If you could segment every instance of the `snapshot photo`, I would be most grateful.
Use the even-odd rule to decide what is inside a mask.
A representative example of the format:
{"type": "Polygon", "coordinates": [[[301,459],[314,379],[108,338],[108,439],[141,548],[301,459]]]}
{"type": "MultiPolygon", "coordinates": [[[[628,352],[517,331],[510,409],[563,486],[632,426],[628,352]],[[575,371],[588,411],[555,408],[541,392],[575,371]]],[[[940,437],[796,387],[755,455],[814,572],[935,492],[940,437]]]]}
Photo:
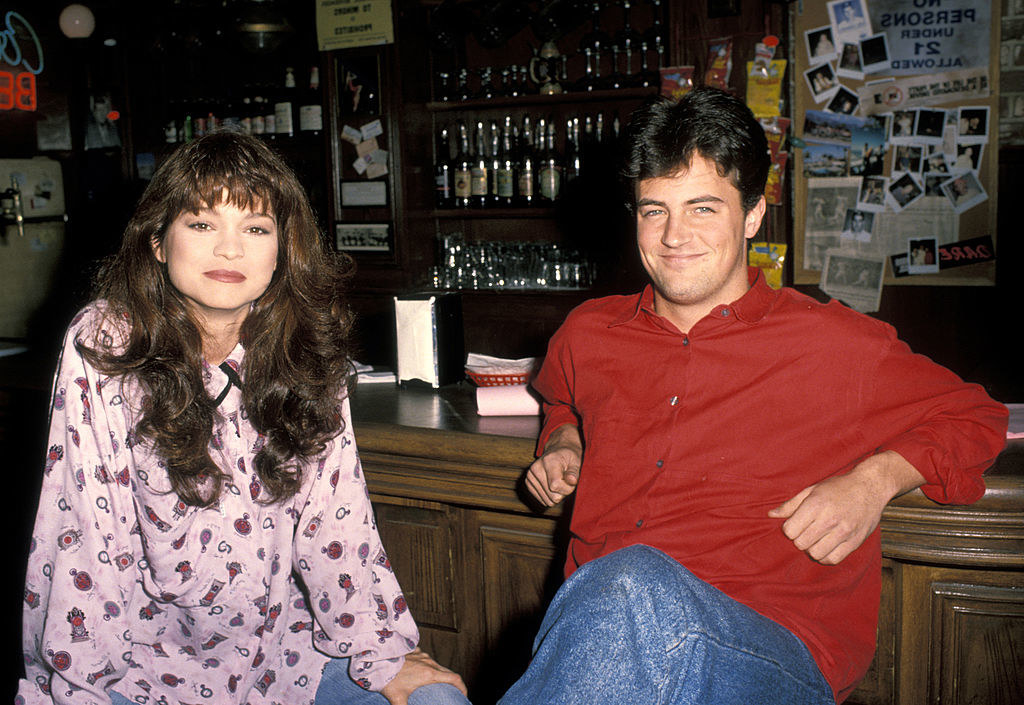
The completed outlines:
{"type": "Polygon", "coordinates": [[[941,188],[957,214],[961,213],[987,199],[987,194],[975,173],[968,172],[952,178],[942,184],[941,188]]]}
{"type": "Polygon", "coordinates": [[[848,115],[854,114],[859,104],[859,98],[856,94],[840,84],[834,96],[826,107],[826,110],[837,113],[848,115]]]}
{"type": "Polygon", "coordinates": [[[843,44],[839,57],[837,68],[837,74],[841,77],[859,80],[863,80],[865,75],[863,69],[861,59],[859,43],[853,42],[843,44]]]}
{"type": "Polygon", "coordinates": [[[879,212],[884,211],[885,201],[885,196],[887,184],[887,178],[882,176],[865,176],[862,181],[857,202],[857,209],[862,211],[879,212]]]}
{"type": "Polygon", "coordinates": [[[831,24],[805,31],[805,39],[810,65],[814,66],[831,61],[837,58],[837,48],[832,36],[831,24]]]}
{"type": "Polygon", "coordinates": [[[829,18],[832,24],[834,38],[841,42],[856,42],[873,34],[865,0],[833,0],[827,3],[829,18]]]}
{"type": "Polygon", "coordinates": [[[911,173],[905,173],[898,177],[892,180],[888,188],[890,203],[897,212],[902,210],[910,205],[923,195],[923,188],[914,177],[911,173]]]}
{"type": "Polygon", "coordinates": [[[970,107],[960,107],[958,115],[958,142],[962,144],[982,144],[988,141],[989,108],[985,106],[972,106],[970,107]]]}
{"type": "Polygon", "coordinates": [[[877,311],[879,306],[885,270],[885,259],[880,256],[863,256],[842,250],[830,249],[825,255],[825,261],[821,276],[820,288],[831,296],[845,303],[856,310],[866,313],[877,311]]]}
{"type": "Polygon", "coordinates": [[[874,212],[863,210],[847,209],[843,232],[841,232],[840,238],[844,240],[850,240],[858,242],[870,242],[871,238],[875,215],[874,212]]]}
{"type": "Polygon", "coordinates": [[[920,274],[939,272],[938,245],[936,238],[932,237],[908,238],[908,274],[920,274]]]}
{"type": "Polygon", "coordinates": [[[834,95],[838,88],[837,79],[831,65],[827,63],[807,70],[803,73],[808,86],[814,99],[818,103],[826,102],[831,99],[834,95]]]}
{"type": "Polygon", "coordinates": [[[890,60],[886,33],[881,33],[862,39],[859,44],[862,70],[865,74],[881,72],[889,68],[890,60]]]}

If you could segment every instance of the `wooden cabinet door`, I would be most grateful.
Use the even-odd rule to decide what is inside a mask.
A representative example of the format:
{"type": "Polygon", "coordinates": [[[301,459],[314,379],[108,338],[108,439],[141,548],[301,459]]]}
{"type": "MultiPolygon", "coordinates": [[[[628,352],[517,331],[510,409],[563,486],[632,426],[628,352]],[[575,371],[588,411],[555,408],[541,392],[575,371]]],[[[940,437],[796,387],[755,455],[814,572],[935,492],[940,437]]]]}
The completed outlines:
{"type": "Polygon", "coordinates": [[[391,497],[372,496],[379,531],[383,544],[421,634],[420,646],[443,665],[463,674],[467,667],[465,634],[467,627],[462,615],[461,602],[465,599],[466,577],[460,568],[463,562],[461,548],[464,544],[457,536],[457,510],[444,504],[391,497]]]}
{"type": "Polygon", "coordinates": [[[1024,684],[1024,573],[1008,571],[969,570],[906,564],[901,570],[902,632],[898,681],[900,702],[958,705],[981,703],[988,705],[1009,705],[1021,703],[1024,684]]]}
{"type": "Polygon", "coordinates": [[[555,519],[486,512],[469,512],[467,518],[467,537],[476,548],[473,569],[481,584],[482,658],[476,670],[474,689],[478,704],[495,702],[525,670],[530,660],[533,641],[547,606],[561,582],[565,543],[558,539],[555,519]]]}

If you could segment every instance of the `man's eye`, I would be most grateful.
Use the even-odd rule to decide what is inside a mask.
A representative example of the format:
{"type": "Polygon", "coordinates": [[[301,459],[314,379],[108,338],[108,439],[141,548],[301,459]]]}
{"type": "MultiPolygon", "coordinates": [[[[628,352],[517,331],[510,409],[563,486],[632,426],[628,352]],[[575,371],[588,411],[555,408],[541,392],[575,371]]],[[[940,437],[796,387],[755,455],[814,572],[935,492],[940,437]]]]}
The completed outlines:
{"type": "Polygon", "coordinates": [[[195,230],[205,231],[210,229],[209,224],[204,222],[197,222],[189,225],[188,227],[195,230]]]}

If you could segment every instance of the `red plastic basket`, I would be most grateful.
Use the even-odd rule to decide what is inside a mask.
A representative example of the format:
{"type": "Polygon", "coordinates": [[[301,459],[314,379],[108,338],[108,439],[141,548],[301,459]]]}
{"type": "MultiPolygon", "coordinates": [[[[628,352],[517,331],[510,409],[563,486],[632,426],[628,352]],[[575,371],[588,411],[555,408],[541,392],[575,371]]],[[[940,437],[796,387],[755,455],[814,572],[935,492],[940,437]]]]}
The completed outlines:
{"type": "Polygon", "coordinates": [[[488,374],[475,372],[466,370],[466,373],[475,384],[482,387],[519,385],[526,383],[528,378],[528,372],[501,374],[488,374]]]}

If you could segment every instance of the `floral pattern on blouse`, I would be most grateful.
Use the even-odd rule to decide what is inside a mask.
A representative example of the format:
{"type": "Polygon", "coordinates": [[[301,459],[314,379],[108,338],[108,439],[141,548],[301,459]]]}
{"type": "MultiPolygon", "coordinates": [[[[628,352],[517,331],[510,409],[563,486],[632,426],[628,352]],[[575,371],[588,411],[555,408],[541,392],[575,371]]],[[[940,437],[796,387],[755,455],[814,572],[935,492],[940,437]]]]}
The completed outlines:
{"type": "MultiPolygon", "coordinates": [[[[394,677],[418,641],[418,632],[379,538],[351,428],[348,399],[339,401],[345,427],[321,456],[306,463],[301,490],[288,501],[262,505],[263,488],[253,469],[253,458],[265,441],[249,424],[238,388],[232,384],[219,407],[210,446],[211,459],[231,477],[218,503],[207,510],[185,505],[173,494],[161,459],[133,434],[143,396],[136,380],[103,376],[76,351],[74,341],[114,343],[124,338],[100,302],[82,310],[68,330],[54,383],[48,449],[24,592],[23,645],[27,677],[19,683],[18,703],[109,703],[108,688],[142,705],[180,703],[313,703],[323,668],[330,658],[350,657],[350,676],[365,688],[377,691],[394,677]]],[[[230,376],[220,367],[204,366],[205,387],[215,400],[228,387],[230,376]]],[[[236,373],[242,369],[244,351],[239,344],[225,362],[236,373]]]]}

